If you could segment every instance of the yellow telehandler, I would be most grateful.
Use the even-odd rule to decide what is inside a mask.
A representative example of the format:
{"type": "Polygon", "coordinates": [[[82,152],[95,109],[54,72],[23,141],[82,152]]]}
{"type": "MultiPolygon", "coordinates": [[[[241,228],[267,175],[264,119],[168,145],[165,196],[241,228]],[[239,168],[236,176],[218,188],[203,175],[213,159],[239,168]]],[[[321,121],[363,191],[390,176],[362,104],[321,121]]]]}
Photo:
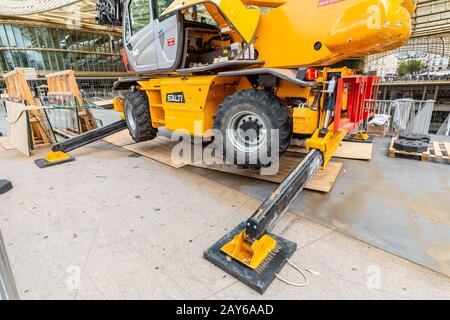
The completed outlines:
{"type": "MultiPolygon", "coordinates": [[[[347,67],[335,68],[329,67],[350,57],[358,57],[394,49],[405,43],[411,35],[411,17],[417,7],[413,0],[97,0],[97,22],[102,25],[123,26],[123,60],[131,76],[115,82],[114,89],[128,90],[124,99],[115,99],[115,110],[123,113],[124,121],[111,128],[101,128],[87,136],[75,138],[75,146],[83,145],[94,139],[127,127],[133,139],[137,142],[154,139],[160,127],[174,131],[183,129],[192,136],[209,137],[213,128],[219,133],[223,144],[228,146],[224,152],[225,158],[243,167],[256,169],[270,164],[280,154],[286,151],[292,137],[305,138],[308,155],[251,217],[221,239],[204,253],[205,258],[259,292],[264,292],[296,249],[296,244],[270,233],[275,224],[314,173],[321,167],[325,167],[342,140],[348,133],[355,133],[376,111],[364,101],[377,98],[379,77],[358,75],[347,67]],[[269,160],[260,157],[261,149],[272,150],[274,145],[277,152],[269,153],[269,160]]],[[[65,142],[53,149],[64,157],[63,151],[73,150],[74,144],[65,142]]],[[[57,156],[46,160],[57,162],[57,156]]]]}

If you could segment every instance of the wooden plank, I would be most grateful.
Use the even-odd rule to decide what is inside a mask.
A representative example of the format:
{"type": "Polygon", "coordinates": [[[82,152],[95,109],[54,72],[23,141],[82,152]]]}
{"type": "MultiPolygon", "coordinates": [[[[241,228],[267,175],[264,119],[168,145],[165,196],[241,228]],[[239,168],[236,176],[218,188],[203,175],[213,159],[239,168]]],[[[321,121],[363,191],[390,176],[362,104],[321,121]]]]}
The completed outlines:
{"type": "Polygon", "coordinates": [[[448,142],[443,142],[447,156],[445,157],[447,160],[450,159],[450,143],[448,142]]]}
{"type": "Polygon", "coordinates": [[[437,159],[441,159],[442,157],[442,153],[440,147],[439,142],[435,141],[432,141],[433,148],[434,150],[434,154],[437,159]]]}
{"type": "MultiPolygon", "coordinates": [[[[253,178],[276,183],[281,183],[287,176],[303,159],[296,156],[283,155],[280,159],[278,171],[275,175],[261,175],[259,171],[240,169],[236,165],[224,164],[209,165],[202,163],[195,163],[193,160],[187,163],[179,162],[172,158],[172,149],[180,142],[172,141],[166,137],[159,137],[153,140],[134,144],[123,145],[124,148],[128,150],[170,166],[174,168],[181,168],[188,165],[201,168],[253,178]]],[[[305,187],[307,189],[324,192],[329,192],[332,188],[342,168],[343,163],[330,162],[326,169],[318,172],[305,187]]],[[[112,144],[118,145],[130,142],[130,138],[124,134],[129,132],[125,130],[115,135],[117,135],[114,139],[110,140],[112,144]]]]}
{"type": "MultiPolygon", "coordinates": [[[[195,164],[191,164],[191,166],[233,174],[243,176],[254,178],[260,180],[277,183],[281,183],[289,174],[301,161],[302,159],[296,157],[292,157],[284,155],[280,158],[279,171],[274,175],[262,175],[257,171],[241,169],[234,165],[222,164],[213,165],[195,164]]],[[[343,166],[343,163],[329,162],[328,166],[324,170],[320,170],[309,182],[305,187],[306,189],[323,192],[330,192],[343,166]]]]}
{"type": "Polygon", "coordinates": [[[372,156],[373,144],[371,143],[346,142],[342,142],[340,147],[338,147],[333,157],[336,158],[357,159],[360,160],[371,160],[372,156]]]}
{"type": "Polygon", "coordinates": [[[71,138],[77,136],[77,134],[69,131],[68,130],[58,129],[53,129],[54,132],[62,136],[67,138],[71,138]]]}
{"type": "Polygon", "coordinates": [[[103,107],[111,105],[113,105],[113,101],[115,100],[112,99],[107,99],[109,100],[93,101],[92,104],[98,107],[103,107]]]}
{"type": "MultiPolygon", "coordinates": [[[[343,141],[334,153],[333,158],[340,158],[362,160],[371,160],[372,156],[373,144],[371,143],[364,143],[343,141]]],[[[308,153],[307,152],[306,148],[301,147],[297,146],[290,146],[288,150],[290,152],[304,154],[308,153]]]]}
{"type": "Polygon", "coordinates": [[[393,137],[391,140],[390,145],[388,151],[388,156],[392,158],[395,158],[396,152],[396,151],[393,147],[394,142],[396,138],[397,137],[393,137]]]}
{"type": "Polygon", "coordinates": [[[330,192],[336,181],[338,176],[343,168],[343,163],[335,162],[329,162],[327,167],[323,170],[318,171],[312,178],[305,187],[306,189],[324,192],[330,192]]]}
{"type": "Polygon", "coordinates": [[[129,133],[128,129],[126,129],[119,132],[104,138],[103,139],[103,140],[116,146],[122,147],[128,145],[134,144],[135,143],[133,139],[131,137],[129,133]]]}
{"type": "Polygon", "coordinates": [[[5,101],[5,105],[7,110],[8,122],[8,133],[9,143],[16,149],[25,155],[30,157],[30,148],[28,134],[29,131],[28,128],[26,113],[27,107],[22,103],[16,103],[8,101],[5,101]]]}

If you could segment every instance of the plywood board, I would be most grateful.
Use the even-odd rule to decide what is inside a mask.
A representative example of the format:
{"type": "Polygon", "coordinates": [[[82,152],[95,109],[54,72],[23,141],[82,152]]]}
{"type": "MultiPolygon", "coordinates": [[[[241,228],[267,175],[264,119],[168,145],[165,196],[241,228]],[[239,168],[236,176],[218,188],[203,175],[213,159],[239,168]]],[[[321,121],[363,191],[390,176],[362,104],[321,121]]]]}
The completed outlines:
{"type": "MultiPolygon", "coordinates": [[[[189,165],[196,167],[249,177],[261,180],[277,183],[281,183],[294,168],[301,162],[302,158],[295,156],[290,156],[286,155],[280,158],[278,172],[273,175],[261,175],[259,171],[240,169],[236,165],[223,164],[209,165],[201,163],[196,163],[192,161],[187,163],[179,162],[172,158],[172,151],[177,142],[170,141],[168,137],[159,137],[153,140],[134,144],[123,145],[123,147],[128,150],[170,166],[174,168],[180,168],[189,165]]],[[[330,162],[326,169],[318,172],[304,188],[322,192],[329,192],[332,188],[342,168],[343,163],[330,162]]],[[[125,135],[122,130],[114,139],[109,139],[116,145],[126,142],[125,135]]]]}
{"type": "Polygon", "coordinates": [[[372,156],[373,144],[371,143],[347,142],[342,142],[340,147],[336,151],[333,157],[338,158],[354,159],[363,160],[371,160],[372,156]]]}
{"type": "Polygon", "coordinates": [[[29,108],[28,108],[22,103],[18,103],[7,101],[5,101],[5,105],[7,110],[8,124],[8,133],[9,143],[15,148],[26,156],[30,156],[30,151],[27,119],[26,112],[29,108]]]}
{"type": "MultiPolygon", "coordinates": [[[[290,157],[285,155],[280,158],[279,169],[276,175],[262,175],[257,171],[239,169],[237,166],[225,164],[221,165],[214,165],[192,164],[192,166],[228,173],[239,175],[276,183],[281,183],[289,174],[301,161],[302,159],[295,157],[290,157]]],[[[320,170],[308,183],[305,187],[306,189],[323,192],[330,192],[343,166],[343,163],[329,162],[328,166],[324,170],[320,170]]]]}
{"type": "Polygon", "coordinates": [[[0,145],[6,150],[10,150],[15,149],[14,146],[12,146],[9,142],[8,137],[0,137],[0,145]]]}
{"type": "MultiPolygon", "coordinates": [[[[340,158],[362,160],[371,160],[372,156],[373,144],[371,143],[347,142],[343,141],[334,154],[332,158],[340,158]]],[[[306,154],[307,152],[306,148],[301,147],[297,146],[292,146],[287,150],[290,152],[297,153],[306,154]]]]}
{"type": "Polygon", "coordinates": [[[306,189],[324,192],[330,192],[336,182],[337,178],[341,171],[344,163],[334,162],[329,162],[327,166],[324,170],[319,170],[314,176],[308,183],[305,187],[306,189]]]}
{"type": "MultiPolygon", "coordinates": [[[[27,69],[21,68],[17,68],[3,76],[7,89],[10,98],[16,98],[27,103],[28,106],[40,106],[40,100],[34,97],[27,81],[27,69]]],[[[35,146],[45,144],[43,145],[53,142],[53,137],[45,115],[40,108],[29,108],[29,121],[32,133],[31,136],[31,144],[35,146]]]]}
{"type": "Polygon", "coordinates": [[[133,139],[131,137],[128,130],[126,129],[125,129],[121,131],[107,137],[103,138],[103,140],[116,146],[122,147],[128,145],[133,144],[135,143],[133,139]]]}

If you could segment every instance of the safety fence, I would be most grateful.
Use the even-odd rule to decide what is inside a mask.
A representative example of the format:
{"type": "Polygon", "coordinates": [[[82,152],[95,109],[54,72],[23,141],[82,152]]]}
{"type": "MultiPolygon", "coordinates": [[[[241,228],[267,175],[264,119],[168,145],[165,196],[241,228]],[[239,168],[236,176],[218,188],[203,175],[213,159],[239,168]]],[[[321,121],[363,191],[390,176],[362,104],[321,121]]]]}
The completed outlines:
{"type": "Polygon", "coordinates": [[[430,125],[435,101],[430,100],[397,99],[399,100],[365,100],[365,108],[375,108],[375,113],[378,115],[386,115],[390,117],[389,128],[390,132],[410,132],[428,134],[430,129],[430,125]]]}
{"type": "Polygon", "coordinates": [[[70,138],[71,137],[93,129],[92,126],[88,128],[88,126],[97,120],[93,119],[88,119],[87,112],[85,111],[92,109],[93,107],[89,105],[78,105],[77,100],[75,97],[68,94],[56,93],[48,93],[48,100],[45,105],[46,106],[45,110],[47,118],[53,132],[54,133],[66,138],[70,138]]]}
{"type": "MultiPolygon", "coordinates": [[[[93,105],[102,108],[112,108],[111,99],[122,94],[112,89],[114,83],[119,78],[77,78],[76,81],[80,90],[82,98],[85,100],[86,104],[93,105]]],[[[28,81],[31,89],[32,88],[34,96],[44,100],[48,90],[47,79],[43,78],[36,78],[38,79],[28,81]]],[[[6,87],[4,80],[0,78],[0,91],[7,88],[6,87]]]]}

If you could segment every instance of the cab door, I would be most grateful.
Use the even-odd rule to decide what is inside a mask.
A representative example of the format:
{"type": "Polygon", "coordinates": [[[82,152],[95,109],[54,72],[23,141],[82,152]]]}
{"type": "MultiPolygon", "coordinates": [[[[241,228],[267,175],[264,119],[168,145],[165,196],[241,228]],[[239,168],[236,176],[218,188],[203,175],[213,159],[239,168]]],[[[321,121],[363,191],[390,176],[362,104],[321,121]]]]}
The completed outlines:
{"type": "Polygon", "coordinates": [[[153,0],[155,8],[154,11],[157,18],[155,21],[155,29],[154,27],[155,36],[158,40],[156,43],[156,50],[159,69],[164,70],[172,69],[177,62],[179,53],[179,47],[181,46],[182,38],[182,33],[179,29],[179,18],[177,14],[161,15],[162,12],[171,4],[173,0],[153,0]]]}
{"type": "Polygon", "coordinates": [[[123,35],[125,40],[124,47],[129,63],[134,71],[138,73],[144,73],[153,71],[158,69],[157,51],[157,41],[154,30],[156,21],[154,15],[151,4],[152,0],[129,0],[125,8],[123,35]]]}

